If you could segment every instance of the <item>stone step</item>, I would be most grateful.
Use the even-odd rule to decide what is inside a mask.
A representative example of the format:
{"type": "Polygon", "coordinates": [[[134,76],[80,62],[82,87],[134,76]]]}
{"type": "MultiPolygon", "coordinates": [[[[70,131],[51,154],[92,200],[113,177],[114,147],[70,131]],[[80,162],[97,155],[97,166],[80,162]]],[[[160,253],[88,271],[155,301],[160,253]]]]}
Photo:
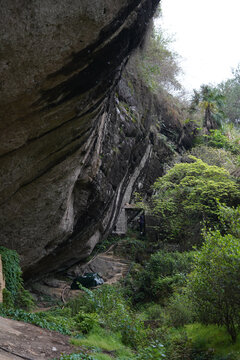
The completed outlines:
{"type": "Polygon", "coordinates": [[[132,262],[129,260],[125,259],[114,256],[104,255],[99,255],[98,258],[103,259],[107,261],[112,261],[121,263],[125,264],[129,264],[132,262]]]}

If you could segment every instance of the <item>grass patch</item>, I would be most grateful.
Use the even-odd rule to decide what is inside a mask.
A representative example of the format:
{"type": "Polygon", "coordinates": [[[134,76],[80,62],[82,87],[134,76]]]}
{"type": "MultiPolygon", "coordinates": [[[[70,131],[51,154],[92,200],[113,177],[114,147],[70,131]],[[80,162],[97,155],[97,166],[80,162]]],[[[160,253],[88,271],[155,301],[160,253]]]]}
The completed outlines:
{"type": "MultiPolygon", "coordinates": [[[[94,348],[99,350],[112,351],[117,355],[119,359],[130,358],[133,356],[131,350],[124,346],[121,341],[121,336],[118,332],[114,334],[110,332],[99,327],[95,327],[88,335],[83,338],[79,339],[71,339],[71,343],[76,346],[84,346],[91,349],[94,348]]],[[[94,353],[94,357],[102,355],[105,356],[105,354],[94,353]]],[[[105,359],[103,356],[103,358],[99,357],[99,359],[105,359]]],[[[106,357],[107,360],[110,357],[106,357]]]]}
{"type": "Polygon", "coordinates": [[[214,349],[214,353],[217,355],[225,356],[231,353],[235,355],[239,355],[240,359],[240,335],[239,335],[235,344],[232,344],[230,337],[227,332],[223,327],[219,327],[215,325],[204,325],[196,323],[190,324],[185,326],[188,337],[192,341],[194,348],[201,350],[214,349]]]}
{"type": "Polygon", "coordinates": [[[100,353],[93,353],[89,354],[95,359],[93,360],[97,359],[95,360],[110,360],[114,359],[110,356],[106,354],[100,353]]]}

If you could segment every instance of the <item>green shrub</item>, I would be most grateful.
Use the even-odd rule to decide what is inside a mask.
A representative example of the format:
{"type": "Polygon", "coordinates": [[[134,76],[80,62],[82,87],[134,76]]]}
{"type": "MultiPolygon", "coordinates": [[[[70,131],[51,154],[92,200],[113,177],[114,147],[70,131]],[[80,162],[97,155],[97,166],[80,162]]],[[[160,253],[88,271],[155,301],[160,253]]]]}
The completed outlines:
{"type": "Polygon", "coordinates": [[[136,359],[139,360],[160,360],[165,358],[165,352],[164,347],[159,341],[155,341],[151,343],[148,346],[141,350],[140,350],[136,356],[136,359]]]}
{"type": "MultiPolygon", "coordinates": [[[[233,224],[233,234],[221,235],[220,231],[209,231],[204,234],[205,241],[200,251],[195,253],[195,258],[194,269],[188,281],[188,287],[193,304],[198,314],[200,321],[207,324],[216,324],[225,326],[233,342],[236,342],[237,335],[240,331],[240,289],[239,285],[240,271],[240,224],[238,218],[237,222],[233,224]]],[[[235,215],[239,213],[239,209],[234,209],[232,216],[234,220],[235,215]]]]}
{"type": "MultiPolygon", "coordinates": [[[[142,295],[142,299],[146,301],[149,299],[164,303],[167,298],[178,288],[184,286],[186,280],[186,276],[191,270],[193,259],[193,252],[167,252],[162,250],[152,255],[144,270],[138,274],[135,281],[135,285],[138,290],[137,294],[139,297],[139,291],[142,295]]],[[[136,300],[134,293],[133,295],[134,300],[136,300]]]]}
{"type": "Polygon", "coordinates": [[[10,291],[6,288],[4,288],[3,291],[3,303],[6,308],[14,308],[14,302],[13,298],[14,299],[10,291]]]}
{"type": "Polygon", "coordinates": [[[135,347],[146,342],[147,335],[144,329],[144,324],[141,320],[137,319],[128,302],[124,299],[123,294],[121,289],[113,286],[104,285],[93,291],[84,288],[85,294],[69,303],[73,315],[80,312],[98,314],[99,320],[104,327],[114,332],[120,332],[121,334],[123,343],[135,347]]]}
{"type": "Polygon", "coordinates": [[[237,206],[240,200],[240,190],[239,186],[230,176],[226,169],[215,166],[209,166],[201,160],[191,157],[192,163],[181,163],[177,164],[165,175],[157,180],[153,186],[155,193],[150,204],[151,211],[159,223],[158,232],[160,239],[164,239],[181,245],[182,249],[187,249],[202,242],[201,230],[204,222],[209,226],[213,227],[219,224],[218,207],[218,202],[227,204],[229,206],[237,206]]]}
{"type": "Polygon", "coordinates": [[[187,294],[186,294],[183,289],[180,293],[174,293],[172,297],[169,300],[166,311],[168,321],[167,321],[169,326],[178,328],[183,326],[192,322],[194,318],[194,312],[193,314],[192,304],[187,294]]]}
{"type": "Polygon", "coordinates": [[[188,337],[186,332],[183,328],[179,331],[170,331],[167,335],[165,341],[166,352],[166,356],[167,360],[197,360],[192,358],[191,353],[192,355],[192,349],[191,342],[188,337]]]}
{"type": "Polygon", "coordinates": [[[95,326],[99,324],[99,318],[98,314],[94,313],[85,313],[82,311],[80,311],[74,318],[74,319],[76,323],[76,328],[85,334],[89,333],[93,328],[95,326]]]}
{"type": "Polygon", "coordinates": [[[87,354],[85,354],[81,352],[82,353],[75,353],[68,355],[61,355],[59,359],[60,360],[96,360],[95,358],[87,354]]]}
{"type": "Polygon", "coordinates": [[[63,316],[57,315],[53,312],[49,312],[29,313],[21,309],[8,309],[2,305],[0,308],[0,316],[11,318],[15,320],[21,321],[33,324],[46,329],[50,330],[57,331],[65,335],[71,335],[73,328],[74,330],[75,323],[73,319],[65,315],[63,311],[63,316]]]}
{"type": "Polygon", "coordinates": [[[152,303],[153,304],[148,305],[146,309],[145,308],[145,313],[147,317],[148,320],[161,320],[164,316],[164,309],[161,305],[152,303]]]}
{"type": "Polygon", "coordinates": [[[4,247],[0,246],[0,252],[2,260],[3,270],[4,276],[5,278],[6,288],[3,294],[4,303],[6,307],[12,307],[21,308],[29,310],[34,307],[34,302],[32,297],[30,293],[26,290],[25,290],[23,286],[22,271],[21,272],[19,257],[16,251],[8,249],[4,247]]]}
{"type": "Polygon", "coordinates": [[[210,135],[207,136],[207,134],[205,137],[207,145],[211,147],[220,148],[227,150],[228,150],[233,154],[240,154],[240,144],[239,146],[240,135],[238,135],[238,137],[236,140],[230,139],[220,130],[211,130],[210,133],[211,131],[210,135]]]}
{"type": "Polygon", "coordinates": [[[207,349],[197,346],[193,344],[192,340],[184,328],[182,328],[176,331],[175,329],[169,331],[166,337],[166,356],[167,360],[214,360],[214,353],[213,349],[207,349]]]}
{"type": "Polygon", "coordinates": [[[237,169],[238,165],[238,158],[235,154],[234,156],[230,151],[220,148],[213,148],[203,144],[194,147],[186,154],[188,154],[200,159],[209,165],[214,166],[223,167],[231,173],[237,169]]]}
{"type": "Polygon", "coordinates": [[[129,315],[131,316],[126,317],[124,321],[121,320],[121,324],[119,328],[122,338],[122,343],[126,345],[136,349],[140,347],[145,346],[147,343],[147,333],[145,329],[144,328],[144,322],[131,314],[129,315]]]}
{"type": "Polygon", "coordinates": [[[195,324],[186,325],[185,330],[189,339],[191,339],[192,349],[195,349],[195,352],[206,352],[210,349],[212,349],[213,357],[214,360],[233,359],[239,359],[240,351],[240,337],[238,337],[236,344],[232,344],[229,336],[225,328],[220,326],[214,325],[204,325],[197,323],[193,323],[195,324]]]}

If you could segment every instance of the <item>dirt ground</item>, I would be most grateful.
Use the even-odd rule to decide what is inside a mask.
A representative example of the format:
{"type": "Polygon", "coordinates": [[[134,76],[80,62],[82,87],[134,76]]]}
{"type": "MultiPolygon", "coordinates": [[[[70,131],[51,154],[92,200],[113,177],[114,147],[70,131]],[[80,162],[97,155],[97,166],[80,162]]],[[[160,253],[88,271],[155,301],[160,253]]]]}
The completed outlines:
{"type": "Polygon", "coordinates": [[[55,358],[59,358],[62,353],[67,354],[72,353],[77,351],[77,349],[69,344],[69,337],[56,332],[43,329],[33,325],[0,317],[0,360],[18,360],[22,359],[31,360],[39,360],[44,359],[50,360],[55,358]]]}

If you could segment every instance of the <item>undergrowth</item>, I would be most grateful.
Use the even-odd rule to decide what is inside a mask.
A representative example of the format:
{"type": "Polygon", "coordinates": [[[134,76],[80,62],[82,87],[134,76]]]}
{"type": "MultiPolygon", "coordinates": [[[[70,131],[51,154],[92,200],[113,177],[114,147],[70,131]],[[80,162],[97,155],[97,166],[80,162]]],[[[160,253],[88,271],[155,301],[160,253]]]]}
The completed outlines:
{"type": "Polygon", "coordinates": [[[19,256],[16,251],[0,246],[0,254],[2,259],[3,271],[5,279],[6,287],[3,291],[3,301],[7,307],[11,307],[22,308],[30,310],[34,307],[34,302],[32,297],[28,291],[24,289],[23,284],[22,273],[20,265],[19,256]]]}

